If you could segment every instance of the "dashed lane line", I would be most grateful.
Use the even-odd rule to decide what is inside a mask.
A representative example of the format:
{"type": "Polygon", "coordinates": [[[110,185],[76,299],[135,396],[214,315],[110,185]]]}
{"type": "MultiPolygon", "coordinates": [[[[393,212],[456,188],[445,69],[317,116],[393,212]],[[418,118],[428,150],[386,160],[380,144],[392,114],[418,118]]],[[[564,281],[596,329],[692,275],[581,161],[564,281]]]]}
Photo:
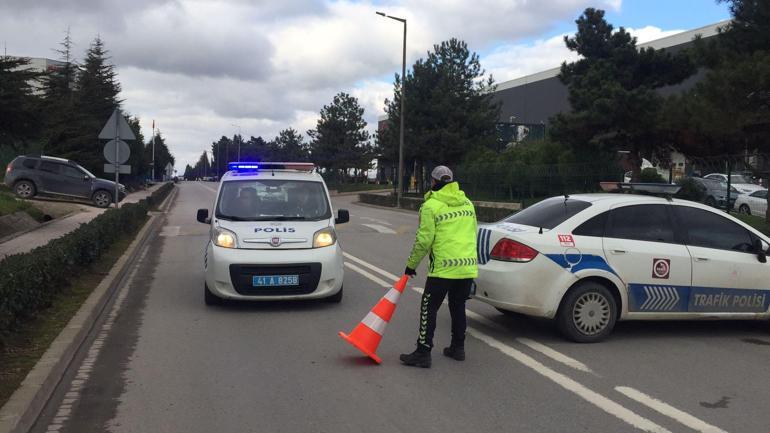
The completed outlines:
{"type": "Polygon", "coordinates": [[[704,433],[728,433],[717,427],[707,423],[693,416],[670,405],[657,399],[632,388],[624,386],[619,386],[614,389],[631,399],[636,401],[668,417],[673,419],[694,430],[704,433]]]}

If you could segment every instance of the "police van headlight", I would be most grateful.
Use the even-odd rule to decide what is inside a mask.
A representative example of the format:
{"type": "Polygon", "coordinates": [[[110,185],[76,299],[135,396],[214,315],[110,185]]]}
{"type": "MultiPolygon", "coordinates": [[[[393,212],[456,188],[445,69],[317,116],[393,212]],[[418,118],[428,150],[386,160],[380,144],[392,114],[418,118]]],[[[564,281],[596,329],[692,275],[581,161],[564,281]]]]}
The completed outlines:
{"type": "Polygon", "coordinates": [[[217,246],[225,248],[236,248],[237,244],[237,239],[235,233],[223,228],[214,228],[212,231],[212,242],[217,246]]]}
{"type": "Polygon", "coordinates": [[[331,227],[327,227],[318,231],[314,234],[313,241],[313,248],[318,248],[330,246],[336,244],[336,234],[335,230],[331,227]]]}

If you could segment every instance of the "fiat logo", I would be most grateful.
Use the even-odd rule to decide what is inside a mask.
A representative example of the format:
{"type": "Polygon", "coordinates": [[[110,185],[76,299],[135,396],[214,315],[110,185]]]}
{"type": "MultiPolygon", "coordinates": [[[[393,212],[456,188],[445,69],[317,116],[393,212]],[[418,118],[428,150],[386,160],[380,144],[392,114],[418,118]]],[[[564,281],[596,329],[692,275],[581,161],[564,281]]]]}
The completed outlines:
{"type": "Polygon", "coordinates": [[[280,246],[281,245],[281,241],[279,237],[272,237],[270,241],[271,246],[276,247],[280,246]]]}

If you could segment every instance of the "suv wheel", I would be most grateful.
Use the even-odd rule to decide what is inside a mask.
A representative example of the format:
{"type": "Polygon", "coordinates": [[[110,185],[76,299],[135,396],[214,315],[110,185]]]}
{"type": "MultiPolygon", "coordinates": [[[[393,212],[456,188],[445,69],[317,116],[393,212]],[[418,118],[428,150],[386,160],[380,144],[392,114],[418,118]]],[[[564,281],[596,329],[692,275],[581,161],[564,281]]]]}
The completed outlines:
{"type": "Polygon", "coordinates": [[[105,208],[109,207],[112,202],[112,195],[108,192],[104,190],[99,190],[94,193],[92,197],[92,201],[96,206],[101,208],[105,208]]]}
{"type": "Polygon", "coordinates": [[[705,203],[707,205],[712,207],[716,207],[717,205],[717,203],[714,197],[710,196],[706,198],[705,203]]]}
{"type": "Polygon", "coordinates": [[[26,180],[18,181],[14,186],[14,193],[19,197],[25,199],[33,197],[36,193],[36,189],[34,183],[26,180]]]}
{"type": "Polygon", "coordinates": [[[617,305],[615,299],[607,288],[601,284],[591,281],[587,281],[577,285],[568,292],[563,301],[557,316],[557,324],[561,332],[570,340],[581,343],[591,343],[601,341],[610,334],[615,325],[617,317],[617,305]]]}

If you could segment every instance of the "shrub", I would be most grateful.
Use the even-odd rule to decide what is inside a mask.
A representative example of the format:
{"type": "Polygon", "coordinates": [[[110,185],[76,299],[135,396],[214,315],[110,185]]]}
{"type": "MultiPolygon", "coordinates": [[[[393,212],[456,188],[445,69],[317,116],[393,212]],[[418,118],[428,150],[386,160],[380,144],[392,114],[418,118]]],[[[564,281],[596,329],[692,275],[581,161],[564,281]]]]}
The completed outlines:
{"type": "Polygon", "coordinates": [[[126,204],[118,209],[109,209],[92,220],[69,233],[27,253],[9,256],[0,262],[0,273],[3,277],[0,281],[0,348],[4,340],[20,323],[33,317],[49,306],[58,294],[69,285],[72,277],[86,270],[87,266],[95,261],[117,240],[124,235],[134,234],[144,223],[149,207],[160,203],[165,196],[173,189],[173,184],[169,183],[160,188],[149,197],[135,204],[126,204]]]}
{"type": "Polygon", "coordinates": [[[640,182],[649,183],[666,183],[667,181],[658,173],[657,169],[649,167],[642,170],[640,174],[640,182]]]}

